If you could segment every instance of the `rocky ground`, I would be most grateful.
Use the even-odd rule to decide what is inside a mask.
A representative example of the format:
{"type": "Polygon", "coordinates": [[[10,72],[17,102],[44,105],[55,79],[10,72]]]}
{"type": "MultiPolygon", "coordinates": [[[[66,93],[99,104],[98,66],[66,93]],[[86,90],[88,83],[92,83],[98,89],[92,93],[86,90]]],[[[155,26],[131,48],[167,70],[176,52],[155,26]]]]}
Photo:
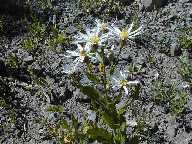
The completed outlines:
{"type": "MultiPolygon", "coordinates": [[[[47,9],[39,10],[38,5],[34,3],[31,7],[39,20],[46,24],[45,35],[52,33],[48,26],[52,24],[56,15],[55,23],[59,29],[65,31],[66,36],[72,38],[80,29],[84,29],[87,26],[92,26],[95,18],[103,19],[109,21],[113,21],[117,19],[119,24],[124,25],[130,23],[135,13],[138,15],[139,22],[144,28],[143,33],[139,38],[131,42],[123,52],[120,58],[118,69],[133,64],[140,70],[133,76],[141,81],[141,90],[140,97],[127,110],[126,116],[127,120],[138,119],[145,115],[148,126],[147,129],[146,139],[139,143],[153,143],[188,144],[192,143],[192,92],[191,87],[187,81],[185,81],[179,72],[181,66],[180,59],[184,52],[180,42],[180,37],[183,33],[183,28],[190,28],[192,24],[192,0],[163,0],[155,1],[146,0],[136,3],[124,0],[122,9],[118,10],[111,14],[106,13],[109,7],[105,6],[103,8],[87,11],[81,9],[78,2],[70,0],[67,1],[55,0],[51,9],[47,9]],[[158,105],[153,97],[158,94],[153,90],[161,87],[154,84],[159,81],[163,83],[170,90],[172,85],[176,83],[175,89],[179,91],[185,91],[187,94],[187,103],[176,100],[174,102],[181,106],[184,103],[183,109],[178,116],[172,115],[172,111],[170,107],[173,101],[166,101],[166,96],[160,99],[164,102],[158,105]]],[[[2,13],[0,15],[4,23],[2,32],[0,26],[0,96],[0,142],[3,144],[40,144],[57,143],[54,137],[48,136],[48,123],[53,125],[62,114],[67,118],[71,114],[77,115],[79,121],[83,121],[83,116],[90,107],[89,102],[84,101],[80,101],[80,98],[85,97],[79,90],[73,86],[67,75],[63,73],[65,62],[72,62],[64,56],[65,51],[75,47],[70,43],[59,44],[50,48],[44,40],[40,40],[34,51],[27,51],[21,44],[23,39],[25,39],[29,34],[28,28],[30,19],[26,20],[22,16],[15,13],[2,13]],[[51,105],[59,105],[65,108],[63,113],[47,111],[51,105]]],[[[175,91],[167,91],[163,95],[174,95],[175,91]]],[[[192,54],[189,50],[188,54],[191,61],[192,54]]],[[[127,129],[128,135],[131,134],[131,129],[127,129]]]]}

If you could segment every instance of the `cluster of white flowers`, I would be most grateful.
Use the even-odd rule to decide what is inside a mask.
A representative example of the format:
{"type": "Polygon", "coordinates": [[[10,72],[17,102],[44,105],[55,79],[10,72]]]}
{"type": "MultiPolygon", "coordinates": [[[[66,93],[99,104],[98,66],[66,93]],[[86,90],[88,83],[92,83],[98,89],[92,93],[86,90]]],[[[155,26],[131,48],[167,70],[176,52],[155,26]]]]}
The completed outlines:
{"type": "MultiPolygon", "coordinates": [[[[142,28],[142,27],[137,28],[139,29],[133,30],[134,23],[130,24],[129,28],[125,29],[122,29],[122,30],[113,23],[113,24],[109,25],[109,23],[102,23],[98,18],[95,22],[96,26],[92,29],[87,28],[86,30],[86,34],[82,33],[79,32],[75,37],[76,40],[73,43],[77,45],[77,49],[74,51],[66,51],[67,53],[66,57],[74,58],[74,59],[73,63],[68,67],[71,67],[69,71],[69,68],[63,72],[68,73],[73,73],[77,70],[76,69],[80,63],[86,63],[92,61],[96,61],[101,62],[101,58],[99,54],[98,53],[103,49],[106,57],[109,57],[112,52],[113,54],[114,47],[116,46],[112,45],[109,50],[109,47],[108,50],[105,46],[109,43],[107,43],[110,38],[111,41],[111,39],[120,43],[121,42],[125,42],[130,39],[132,39],[141,34],[142,28]]],[[[128,94],[128,90],[127,90],[126,86],[133,83],[133,84],[138,83],[137,81],[131,82],[126,81],[127,77],[121,71],[118,79],[114,77],[112,79],[113,82],[113,86],[122,87],[124,88],[126,94],[128,94]]]]}

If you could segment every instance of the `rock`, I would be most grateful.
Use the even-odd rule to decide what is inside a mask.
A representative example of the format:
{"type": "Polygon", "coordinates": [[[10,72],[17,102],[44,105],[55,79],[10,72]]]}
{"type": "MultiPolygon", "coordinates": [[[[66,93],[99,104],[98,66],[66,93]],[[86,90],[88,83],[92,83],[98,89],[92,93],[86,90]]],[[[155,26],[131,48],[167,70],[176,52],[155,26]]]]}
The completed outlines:
{"type": "Polygon", "coordinates": [[[27,56],[29,57],[25,57],[23,60],[23,61],[28,62],[33,61],[33,57],[31,56],[27,56]]]}
{"type": "Polygon", "coordinates": [[[152,3],[152,0],[141,0],[142,5],[146,8],[150,7],[152,3]]]}
{"type": "Polygon", "coordinates": [[[29,13],[30,10],[24,6],[24,1],[26,0],[0,0],[0,5],[1,3],[0,8],[0,13],[3,14],[10,14],[14,15],[21,16],[27,13],[29,13]]]}
{"type": "Polygon", "coordinates": [[[7,75],[7,69],[4,62],[1,60],[0,61],[0,76],[4,76],[7,75]]]}
{"type": "Polygon", "coordinates": [[[77,32],[77,31],[76,27],[72,26],[68,26],[70,27],[67,27],[66,32],[68,34],[72,34],[76,32],[77,32]]]}
{"type": "Polygon", "coordinates": [[[171,44],[170,49],[170,55],[173,56],[181,56],[182,52],[181,48],[180,48],[176,42],[175,42],[171,44]]]}

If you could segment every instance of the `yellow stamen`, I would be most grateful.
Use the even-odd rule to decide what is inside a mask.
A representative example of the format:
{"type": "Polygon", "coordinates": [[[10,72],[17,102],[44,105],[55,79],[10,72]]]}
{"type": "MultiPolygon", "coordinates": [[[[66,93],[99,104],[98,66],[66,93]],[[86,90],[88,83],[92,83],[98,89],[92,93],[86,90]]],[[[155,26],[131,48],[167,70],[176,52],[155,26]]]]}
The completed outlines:
{"type": "Polygon", "coordinates": [[[121,80],[120,83],[121,86],[126,86],[128,82],[127,80],[121,80]]]}
{"type": "Polygon", "coordinates": [[[127,39],[129,35],[128,31],[124,30],[120,33],[120,36],[121,40],[126,40],[127,39]]]}
{"type": "Polygon", "coordinates": [[[81,50],[79,55],[81,60],[85,60],[84,59],[86,56],[86,51],[82,50],[81,50]]]}
{"type": "Polygon", "coordinates": [[[99,67],[100,72],[104,72],[105,66],[105,65],[101,63],[100,62],[99,67]]]}
{"type": "Polygon", "coordinates": [[[90,40],[91,44],[95,45],[99,45],[98,44],[100,40],[101,39],[97,36],[99,35],[92,35],[94,36],[90,37],[90,40]]]}
{"type": "Polygon", "coordinates": [[[65,137],[64,140],[64,144],[72,144],[72,141],[68,138],[70,137],[65,137]]]}
{"type": "Polygon", "coordinates": [[[103,23],[101,27],[102,32],[103,31],[106,31],[107,29],[107,23],[103,23]]]}

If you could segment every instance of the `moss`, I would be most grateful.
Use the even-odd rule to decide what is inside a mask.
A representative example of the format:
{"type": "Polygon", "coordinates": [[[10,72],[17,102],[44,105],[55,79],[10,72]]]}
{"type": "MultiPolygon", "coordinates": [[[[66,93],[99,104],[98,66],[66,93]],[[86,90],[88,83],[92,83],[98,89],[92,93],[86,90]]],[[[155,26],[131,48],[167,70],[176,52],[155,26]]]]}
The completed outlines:
{"type": "Polygon", "coordinates": [[[185,51],[182,56],[180,58],[180,63],[179,72],[181,76],[182,76],[184,80],[188,82],[192,85],[192,63],[190,59],[189,59],[187,54],[185,51]]]}
{"type": "Polygon", "coordinates": [[[80,0],[80,6],[85,10],[88,12],[95,8],[97,8],[103,5],[104,4],[103,0],[80,0]]]}
{"type": "Polygon", "coordinates": [[[21,60],[18,59],[17,56],[13,55],[11,55],[7,58],[7,62],[6,63],[10,68],[17,69],[19,68],[21,64],[21,60]]]}
{"type": "Polygon", "coordinates": [[[171,113],[171,114],[176,116],[180,115],[183,111],[187,102],[188,96],[187,92],[183,89],[177,88],[177,87],[176,83],[173,83],[169,84],[162,81],[157,81],[152,84],[154,85],[153,88],[154,102],[159,105],[163,106],[167,105],[171,113]]]}
{"type": "Polygon", "coordinates": [[[35,45],[35,43],[32,38],[28,37],[27,38],[23,40],[22,45],[22,47],[28,51],[32,51],[34,49],[35,45]]]}
{"type": "Polygon", "coordinates": [[[117,16],[120,13],[124,6],[125,5],[120,2],[122,1],[116,0],[80,0],[80,8],[86,12],[89,13],[94,13],[92,14],[98,15],[99,13],[99,16],[103,15],[103,14],[110,17],[111,16],[115,16],[113,15],[117,16]]]}
{"type": "Polygon", "coordinates": [[[181,35],[179,40],[180,42],[181,47],[184,49],[192,49],[192,27],[188,28],[186,28],[183,30],[183,34],[181,35]]]}

